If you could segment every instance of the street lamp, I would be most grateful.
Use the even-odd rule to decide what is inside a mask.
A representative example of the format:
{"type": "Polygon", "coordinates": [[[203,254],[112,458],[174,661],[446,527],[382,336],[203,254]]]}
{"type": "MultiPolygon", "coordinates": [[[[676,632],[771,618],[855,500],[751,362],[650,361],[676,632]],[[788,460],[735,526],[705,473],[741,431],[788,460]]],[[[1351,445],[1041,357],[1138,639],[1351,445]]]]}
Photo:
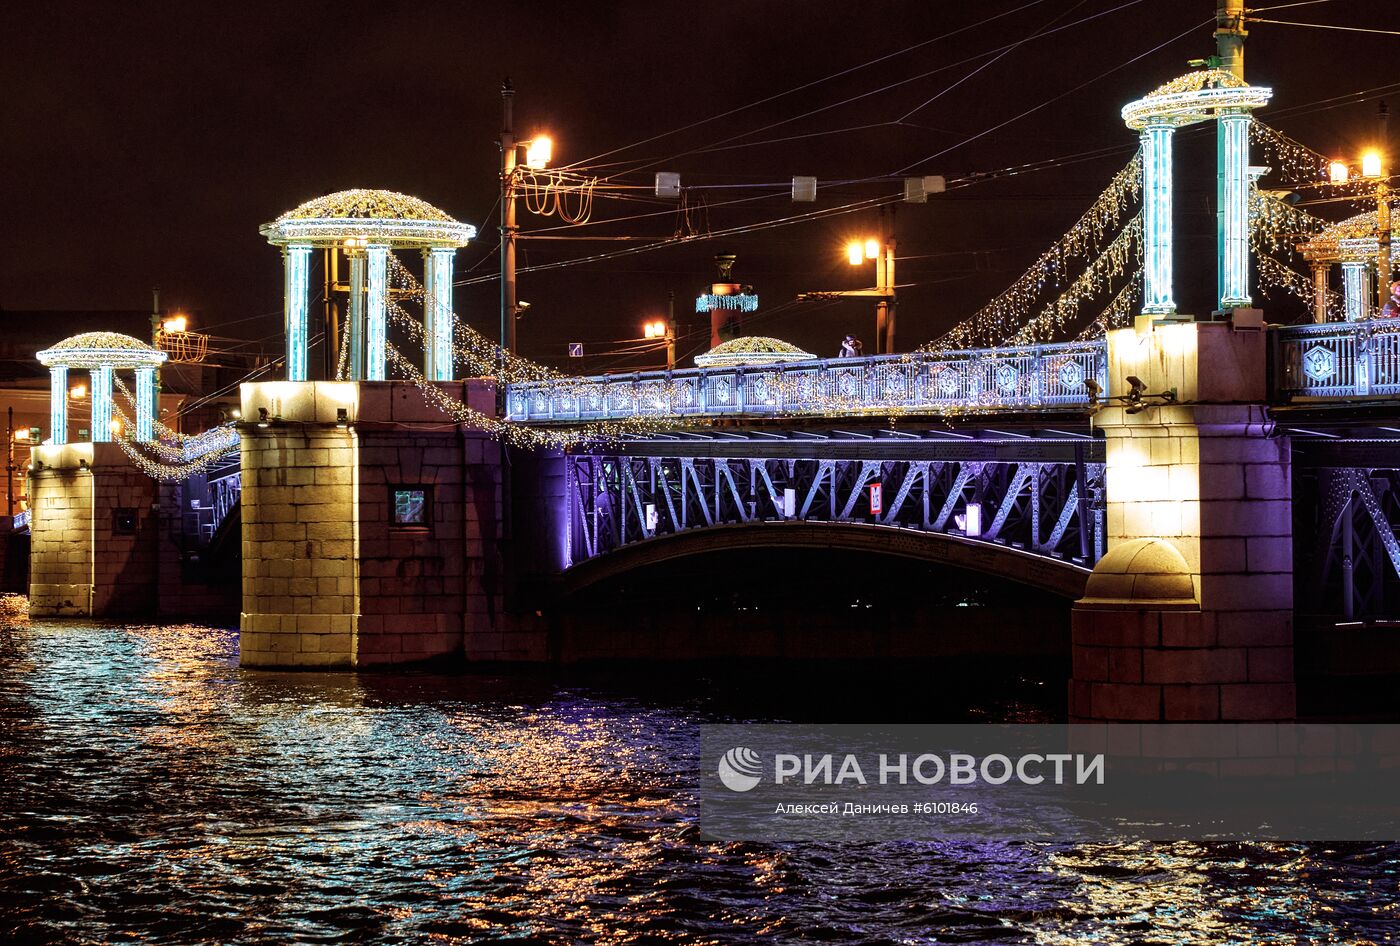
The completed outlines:
{"type": "MultiPolygon", "coordinates": [[[[1369,149],[1361,156],[1360,177],[1375,181],[1377,205],[1377,238],[1376,279],[1377,313],[1381,312],[1389,300],[1392,277],[1392,249],[1388,178],[1384,152],[1378,149],[1369,149]]],[[[1351,169],[1345,162],[1338,160],[1329,163],[1329,176],[1333,183],[1344,183],[1349,179],[1351,169]]]]}
{"type": "Polygon", "coordinates": [[[673,369],[675,364],[675,337],[672,322],[668,320],[654,319],[643,324],[643,335],[645,339],[664,339],[666,343],[667,361],[667,370],[673,369]]]}
{"type": "Polygon", "coordinates": [[[188,324],[187,317],[183,314],[178,314],[162,322],[162,331],[166,333],[182,333],[186,331],[188,324]]]}
{"type": "Polygon", "coordinates": [[[519,313],[516,295],[516,242],[517,238],[516,207],[520,159],[519,150],[525,148],[523,166],[531,171],[545,170],[552,158],[552,139],[546,135],[537,135],[530,141],[517,141],[513,129],[513,87],[507,78],[502,84],[503,124],[499,142],[501,150],[501,248],[500,255],[501,277],[500,346],[507,354],[516,351],[515,321],[519,313]]]}

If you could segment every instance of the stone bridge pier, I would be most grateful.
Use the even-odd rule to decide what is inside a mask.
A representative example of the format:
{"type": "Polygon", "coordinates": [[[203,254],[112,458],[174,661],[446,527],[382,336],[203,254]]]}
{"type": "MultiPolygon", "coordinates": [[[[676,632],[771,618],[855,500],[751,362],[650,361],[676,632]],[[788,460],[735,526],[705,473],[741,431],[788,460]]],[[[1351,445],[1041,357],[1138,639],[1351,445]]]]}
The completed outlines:
{"type": "Polygon", "coordinates": [[[1292,510],[1289,437],[1276,435],[1266,413],[1266,345],[1257,310],[1244,309],[1224,322],[1155,321],[1144,315],[1135,327],[1109,333],[1109,376],[1115,390],[1126,390],[1129,377],[1140,379],[1145,396],[1136,404],[1114,399],[1094,419],[1106,436],[1106,492],[1109,550],[1095,568],[1072,614],[1073,671],[1069,715],[1076,720],[1135,721],[1277,720],[1294,717],[1292,510]],[[1176,389],[1175,403],[1150,396],[1176,389]]]}

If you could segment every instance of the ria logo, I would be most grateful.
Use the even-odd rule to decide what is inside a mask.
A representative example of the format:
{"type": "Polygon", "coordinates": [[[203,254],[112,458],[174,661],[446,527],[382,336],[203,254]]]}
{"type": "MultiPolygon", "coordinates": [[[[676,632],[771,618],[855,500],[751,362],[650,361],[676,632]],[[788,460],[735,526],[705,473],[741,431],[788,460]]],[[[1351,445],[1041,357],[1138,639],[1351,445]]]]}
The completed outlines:
{"type": "Polygon", "coordinates": [[[761,759],[757,753],[745,747],[737,747],[731,749],[722,756],[717,769],[720,779],[724,786],[732,791],[740,793],[750,791],[758,785],[761,779],[762,771],[761,759]]]}

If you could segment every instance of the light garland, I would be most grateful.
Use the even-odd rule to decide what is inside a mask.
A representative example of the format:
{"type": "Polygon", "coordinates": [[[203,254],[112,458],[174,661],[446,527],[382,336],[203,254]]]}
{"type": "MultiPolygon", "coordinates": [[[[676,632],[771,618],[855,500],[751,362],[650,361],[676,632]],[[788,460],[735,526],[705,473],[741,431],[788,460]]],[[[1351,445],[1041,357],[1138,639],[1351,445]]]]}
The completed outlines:
{"type": "Polygon", "coordinates": [[[1063,285],[1071,262],[1085,258],[1099,250],[1107,233],[1124,220],[1130,208],[1141,197],[1142,155],[1140,149],[1116,175],[1090,207],[1054,245],[1043,253],[1011,286],[940,338],[920,346],[917,352],[935,352],[992,345],[1017,333],[1030,319],[1033,308],[1049,288],[1063,285]]]}
{"type": "Polygon", "coordinates": [[[1143,216],[1141,212],[1133,217],[1114,239],[1066,289],[1060,296],[1037,316],[1017,331],[1009,341],[1022,345],[1051,340],[1079,311],[1084,302],[1099,295],[1111,284],[1113,279],[1121,276],[1127,271],[1129,262],[1134,260],[1140,273],[1142,262],[1142,238],[1143,216]]]}
{"type": "Polygon", "coordinates": [[[1075,341],[1087,341],[1103,337],[1109,330],[1127,326],[1138,312],[1138,303],[1142,293],[1141,268],[1126,277],[1127,281],[1109,303],[1076,337],[1075,341]]]}

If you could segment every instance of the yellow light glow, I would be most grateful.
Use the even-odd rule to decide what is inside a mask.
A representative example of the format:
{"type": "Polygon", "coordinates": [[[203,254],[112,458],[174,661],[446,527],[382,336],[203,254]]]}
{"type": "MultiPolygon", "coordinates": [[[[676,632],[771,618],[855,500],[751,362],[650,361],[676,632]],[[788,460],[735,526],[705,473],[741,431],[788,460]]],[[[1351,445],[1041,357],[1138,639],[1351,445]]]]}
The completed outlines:
{"type": "Polygon", "coordinates": [[[120,419],[113,419],[109,424],[109,428],[113,434],[120,433],[122,425],[120,419]]]}
{"type": "Polygon", "coordinates": [[[872,238],[865,241],[864,246],[864,254],[867,259],[876,259],[880,253],[880,244],[878,240],[872,238]]]}
{"type": "Polygon", "coordinates": [[[15,431],[15,439],[18,441],[30,441],[30,428],[21,428],[15,431]]]}
{"type": "Polygon", "coordinates": [[[847,245],[848,258],[851,265],[860,265],[863,261],[864,256],[862,244],[854,241],[847,245]]]}
{"type": "Polygon", "coordinates": [[[666,324],[662,321],[653,321],[644,324],[644,337],[649,339],[656,338],[660,338],[666,336],[666,324]]]}
{"type": "Polygon", "coordinates": [[[1340,161],[1331,161],[1328,168],[1329,174],[1329,178],[1332,183],[1345,183],[1349,178],[1349,169],[1347,163],[1340,161]]]}
{"type": "Polygon", "coordinates": [[[85,385],[79,384],[69,389],[69,397],[72,399],[83,399],[86,395],[86,389],[85,385]]]}
{"type": "Polygon", "coordinates": [[[538,170],[547,167],[552,157],[552,140],[547,136],[540,135],[528,143],[526,154],[526,164],[529,169],[538,170]]]}
{"type": "Polygon", "coordinates": [[[186,316],[182,314],[178,314],[162,322],[162,331],[169,333],[180,333],[186,331],[188,321],[186,316]]]}
{"type": "Polygon", "coordinates": [[[1368,151],[1363,154],[1362,161],[1362,173],[1364,177],[1371,178],[1377,178],[1382,176],[1382,156],[1379,151],[1374,149],[1368,151]]]}

